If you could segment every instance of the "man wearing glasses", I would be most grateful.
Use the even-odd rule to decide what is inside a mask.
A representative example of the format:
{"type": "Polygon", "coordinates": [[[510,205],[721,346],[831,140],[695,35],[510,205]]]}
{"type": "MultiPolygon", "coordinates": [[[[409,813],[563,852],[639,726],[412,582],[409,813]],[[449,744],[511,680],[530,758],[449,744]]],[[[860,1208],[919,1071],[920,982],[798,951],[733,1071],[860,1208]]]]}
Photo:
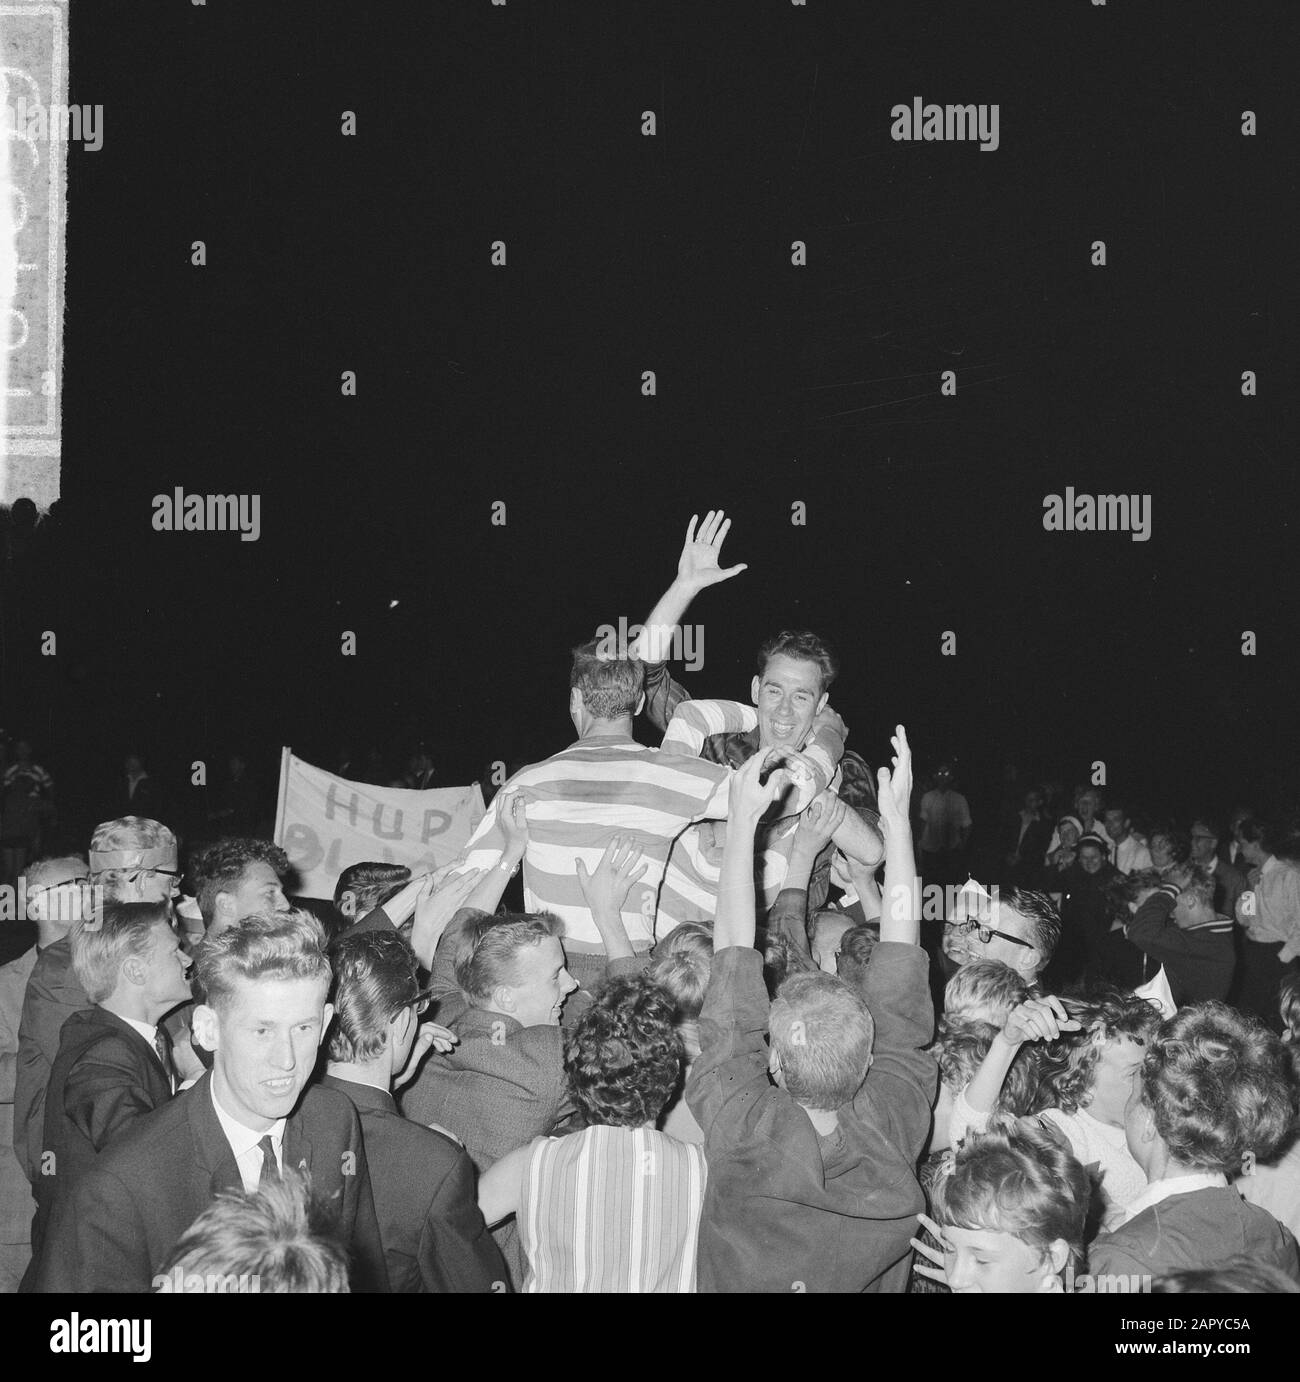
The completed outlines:
{"type": "MultiPolygon", "coordinates": [[[[71,1014],[93,1007],[72,967],[71,946],[66,934],[40,952],[28,981],[21,1016],[14,1098],[14,1148],[29,1182],[39,1176],[44,1133],[45,1095],[64,1023],[71,1014]]],[[[179,890],[180,875],[176,837],[165,825],[147,818],[129,816],[99,824],[92,835],[88,880],[97,901],[170,902],[179,890]]]]}
{"type": "Polygon", "coordinates": [[[958,968],[974,960],[997,960],[1018,972],[1027,984],[1034,984],[1050,961],[1060,939],[1061,923],[1057,910],[1048,895],[1034,890],[1015,888],[994,891],[991,897],[975,884],[959,894],[956,906],[945,926],[943,951],[951,965],[958,968]]]}

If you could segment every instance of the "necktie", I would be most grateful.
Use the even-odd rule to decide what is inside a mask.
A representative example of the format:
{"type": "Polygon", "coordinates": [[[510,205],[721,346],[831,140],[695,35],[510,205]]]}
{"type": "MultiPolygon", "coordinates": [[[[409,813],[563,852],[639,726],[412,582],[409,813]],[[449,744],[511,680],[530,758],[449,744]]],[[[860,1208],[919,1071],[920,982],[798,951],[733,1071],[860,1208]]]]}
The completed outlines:
{"type": "Polygon", "coordinates": [[[175,1075],[171,1057],[171,1044],[167,1033],[159,1026],[155,1031],[154,1044],[156,1052],[171,1085],[174,1090],[175,1082],[175,1075]]]}
{"type": "Polygon", "coordinates": [[[258,1187],[272,1181],[280,1181],[280,1173],[270,1135],[266,1134],[260,1140],[258,1145],[262,1153],[262,1168],[258,1187]]]}

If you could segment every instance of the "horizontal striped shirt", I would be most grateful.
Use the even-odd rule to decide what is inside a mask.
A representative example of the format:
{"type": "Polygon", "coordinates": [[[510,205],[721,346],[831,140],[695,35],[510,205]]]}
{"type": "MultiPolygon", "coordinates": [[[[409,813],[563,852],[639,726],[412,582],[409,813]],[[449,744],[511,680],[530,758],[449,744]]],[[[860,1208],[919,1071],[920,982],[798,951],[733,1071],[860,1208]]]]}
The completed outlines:
{"type": "MultiPolygon", "coordinates": [[[[713,922],[727,825],[721,818],[711,818],[684,831],[673,844],[660,893],[655,932],[659,939],[685,921],[713,922]]],[[[840,783],[838,760],[816,736],[802,751],[815,765],[816,777],[797,783],[789,814],[765,827],[756,846],[756,872],[764,910],[770,909],[781,889],[787,873],[798,813],[828,784],[837,791],[840,783]]],[[[755,708],[737,702],[690,700],[679,704],[663,740],[664,746],[678,752],[701,753],[709,736],[753,731],[759,722],[755,708]]],[[[842,742],[837,734],[834,738],[842,752],[842,742]]]]}
{"type": "MultiPolygon", "coordinates": [[[[551,911],[565,922],[565,938],[599,947],[600,939],[577,878],[576,865],[579,858],[592,874],[613,835],[630,836],[643,852],[648,871],[629,893],[622,918],[633,945],[643,949],[653,941],[655,903],[672,842],[691,822],[727,814],[730,776],[728,768],[679,752],[649,748],[619,736],[590,736],[542,762],[525,767],[502,788],[524,790],[529,839],[524,859],[525,904],[530,911],[551,911]]],[[[506,842],[495,810],[482,820],[458,860],[468,868],[489,868],[499,860],[506,842]]]]}
{"type": "Polygon", "coordinates": [[[690,1293],[696,1290],[697,1238],[707,1176],[704,1150],[652,1129],[598,1126],[571,1135],[537,1142],[529,1159],[516,1218],[528,1266],[522,1290],[541,1293],[690,1293]]]}

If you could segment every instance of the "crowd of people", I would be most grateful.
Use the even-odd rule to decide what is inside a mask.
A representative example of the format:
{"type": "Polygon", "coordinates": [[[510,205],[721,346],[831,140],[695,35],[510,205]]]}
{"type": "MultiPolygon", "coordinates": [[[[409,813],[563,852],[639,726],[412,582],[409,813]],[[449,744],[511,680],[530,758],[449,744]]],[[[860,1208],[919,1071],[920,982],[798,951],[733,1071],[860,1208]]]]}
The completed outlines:
{"type": "MultiPolygon", "coordinates": [[[[95,828],[84,854],[30,853],[17,891],[38,942],[0,974],[0,1286],[26,1291],[727,1292],[1300,1292],[1300,819],[1240,811],[1136,829],[1128,802],[1034,786],[1000,825],[995,877],[966,878],[972,817],[949,760],[914,794],[911,745],[900,724],[878,770],[845,745],[849,730],[830,702],[839,660],[813,632],[784,630],[763,642],[748,691],[734,700],[693,700],[672,677],[666,651],[696,596],[745,569],[720,565],[729,522],[713,511],[690,524],[675,578],[627,648],[575,648],[567,703],[576,741],[511,776],[458,858],[427,876],[368,860],[344,868],[329,906],[292,896],[290,862],[278,844],[231,827],[197,850],[145,809],[129,809],[95,828]],[[522,872],[522,908],[501,904],[522,872]]],[[[34,801],[49,790],[29,752],[15,762],[34,801]]],[[[425,750],[408,770],[426,786],[434,764],[425,750]]]]}

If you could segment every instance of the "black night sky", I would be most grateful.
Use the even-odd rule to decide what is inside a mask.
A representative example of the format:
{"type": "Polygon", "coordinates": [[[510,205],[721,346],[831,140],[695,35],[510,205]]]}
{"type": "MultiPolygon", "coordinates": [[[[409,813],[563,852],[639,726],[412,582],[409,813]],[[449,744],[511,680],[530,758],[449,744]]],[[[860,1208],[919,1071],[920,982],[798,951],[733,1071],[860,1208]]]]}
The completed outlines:
{"type": "Polygon", "coordinates": [[[444,783],[467,781],[490,759],[537,759],[567,743],[567,649],[604,622],[639,621],[670,578],[690,513],[724,506],[735,518],[725,555],[751,569],[699,599],[705,665],[686,679],[694,695],[745,695],[758,643],[783,626],[813,627],[839,647],[845,667],[833,698],[852,726],[850,745],[877,763],[899,719],[924,760],[955,752],[978,822],[1008,760],[1073,783],[1104,759],[1111,785],[1153,811],[1281,801],[1296,793],[1296,353],[1294,5],[862,3],[339,3],[333,0],[100,0],[73,5],[70,101],[104,104],[104,149],[70,151],[62,528],[35,578],[5,612],[3,724],[29,732],[59,782],[85,784],[84,812],[131,741],[182,794],[191,762],[247,747],[270,790],[280,744],[331,767],[341,743],[398,753],[416,733],[429,737],[444,783]],[[153,532],[151,499],[175,489],[261,494],[262,537],[153,532]],[[1043,532],[1043,496],[1064,491],[1151,494],[1152,537],[1043,532]],[[999,104],[1000,146],[892,141],[890,106],[927,101],[999,104]],[[57,658],[37,655],[42,629],[58,631],[57,658]],[[1259,396],[1241,397],[1244,369],[1257,371],[1259,396]],[[341,631],[356,632],[358,656],[340,656],[341,631]],[[340,136],[342,111],[357,112],[357,137],[340,136]],[[358,397],[340,396],[345,369],[357,371],[358,397]],[[790,265],[794,239],[807,242],[808,267],[790,265]],[[958,394],[940,397],[940,371],[952,369],[958,394]]]}

